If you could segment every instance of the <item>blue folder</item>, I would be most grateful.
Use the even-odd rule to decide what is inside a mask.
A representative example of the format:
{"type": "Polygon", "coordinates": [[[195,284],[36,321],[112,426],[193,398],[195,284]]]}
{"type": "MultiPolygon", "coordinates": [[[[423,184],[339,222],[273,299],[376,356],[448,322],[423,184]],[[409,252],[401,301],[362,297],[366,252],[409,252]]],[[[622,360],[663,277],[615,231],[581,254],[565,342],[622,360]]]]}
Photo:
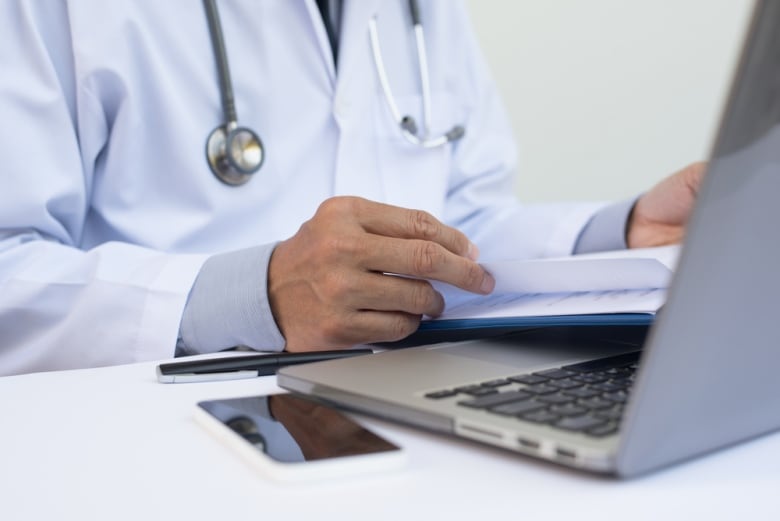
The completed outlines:
{"type": "Polygon", "coordinates": [[[655,318],[655,313],[607,313],[605,314],[559,315],[551,316],[524,316],[506,317],[428,320],[423,321],[416,332],[400,341],[377,344],[382,347],[406,347],[443,342],[448,342],[496,336],[526,330],[548,327],[581,327],[604,326],[645,328],[651,325],[655,318]]]}

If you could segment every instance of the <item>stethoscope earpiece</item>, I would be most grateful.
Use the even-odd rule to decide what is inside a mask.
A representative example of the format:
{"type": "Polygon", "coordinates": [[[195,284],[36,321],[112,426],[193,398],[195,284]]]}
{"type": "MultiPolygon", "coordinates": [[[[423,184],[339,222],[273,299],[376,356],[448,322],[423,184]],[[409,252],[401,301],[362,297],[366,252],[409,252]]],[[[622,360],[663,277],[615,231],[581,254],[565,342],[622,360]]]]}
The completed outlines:
{"type": "Polygon", "coordinates": [[[206,154],[209,165],[212,171],[217,178],[228,185],[237,186],[245,184],[262,165],[265,157],[263,144],[258,135],[249,128],[229,125],[235,127],[226,132],[226,126],[220,126],[214,129],[209,136],[206,145],[206,154]]]}

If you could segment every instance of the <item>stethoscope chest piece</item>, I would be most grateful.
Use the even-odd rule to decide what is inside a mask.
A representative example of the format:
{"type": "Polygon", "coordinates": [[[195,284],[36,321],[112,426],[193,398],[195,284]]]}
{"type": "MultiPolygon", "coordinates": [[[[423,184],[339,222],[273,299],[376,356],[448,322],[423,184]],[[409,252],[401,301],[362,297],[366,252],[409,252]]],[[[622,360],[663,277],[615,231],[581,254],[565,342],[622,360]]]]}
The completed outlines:
{"type": "Polygon", "coordinates": [[[214,129],[209,135],[206,145],[206,156],[212,172],[219,180],[229,185],[236,186],[245,184],[262,165],[265,157],[264,148],[262,142],[257,134],[248,128],[228,124],[227,126],[222,125],[214,129]]]}

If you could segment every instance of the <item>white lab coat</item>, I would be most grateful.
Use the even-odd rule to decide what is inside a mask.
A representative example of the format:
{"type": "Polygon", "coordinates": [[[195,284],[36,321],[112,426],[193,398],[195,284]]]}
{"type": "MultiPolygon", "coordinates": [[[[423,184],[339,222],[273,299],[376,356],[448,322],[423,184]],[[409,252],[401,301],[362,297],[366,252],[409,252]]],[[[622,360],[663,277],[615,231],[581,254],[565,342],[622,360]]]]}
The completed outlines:
{"type": "Polygon", "coordinates": [[[346,1],[336,75],[325,30],[314,0],[223,0],[219,4],[240,123],[256,130],[267,148],[266,162],[253,180],[243,187],[225,186],[210,173],[204,151],[207,134],[223,120],[215,63],[202,3],[190,0],[82,0],[66,3],[31,0],[0,2],[0,158],[0,374],[133,362],[172,356],[187,295],[203,262],[211,254],[272,242],[291,236],[326,197],[349,194],[406,207],[425,209],[468,234],[487,258],[569,254],[582,227],[599,205],[520,206],[512,196],[515,149],[507,119],[460,2],[441,0],[422,2],[432,86],[434,134],[462,123],[467,135],[456,144],[428,151],[404,142],[382,96],[371,55],[367,26],[370,15],[376,14],[389,79],[402,111],[421,119],[421,95],[406,1],[396,0],[346,1]]]}

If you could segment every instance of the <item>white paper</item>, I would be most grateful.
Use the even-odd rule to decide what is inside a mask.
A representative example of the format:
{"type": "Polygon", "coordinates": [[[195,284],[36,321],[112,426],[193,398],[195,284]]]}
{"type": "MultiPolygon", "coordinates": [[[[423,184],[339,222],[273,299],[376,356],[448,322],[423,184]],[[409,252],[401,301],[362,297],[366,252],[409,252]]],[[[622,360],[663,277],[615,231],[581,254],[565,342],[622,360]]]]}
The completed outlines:
{"type": "Polygon", "coordinates": [[[679,246],[626,250],[548,259],[489,262],[482,264],[496,278],[496,288],[490,296],[479,296],[441,284],[434,284],[443,294],[447,304],[444,314],[434,319],[466,319],[623,313],[655,313],[665,301],[667,288],[677,262],[679,246]]]}
{"type": "Polygon", "coordinates": [[[451,319],[478,319],[511,317],[552,316],[598,314],[639,313],[655,313],[665,301],[666,289],[648,289],[646,290],[615,290],[596,292],[581,292],[534,294],[501,294],[462,300],[456,305],[447,307],[444,314],[434,320],[451,319]]]}
{"type": "Polygon", "coordinates": [[[676,260],[677,247],[663,247],[563,257],[546,259],[491,262],[483,263],[483,267],[492,274],[496,281],[495,293],[548,293],[663,288],[668,287],[676,260]]]}

